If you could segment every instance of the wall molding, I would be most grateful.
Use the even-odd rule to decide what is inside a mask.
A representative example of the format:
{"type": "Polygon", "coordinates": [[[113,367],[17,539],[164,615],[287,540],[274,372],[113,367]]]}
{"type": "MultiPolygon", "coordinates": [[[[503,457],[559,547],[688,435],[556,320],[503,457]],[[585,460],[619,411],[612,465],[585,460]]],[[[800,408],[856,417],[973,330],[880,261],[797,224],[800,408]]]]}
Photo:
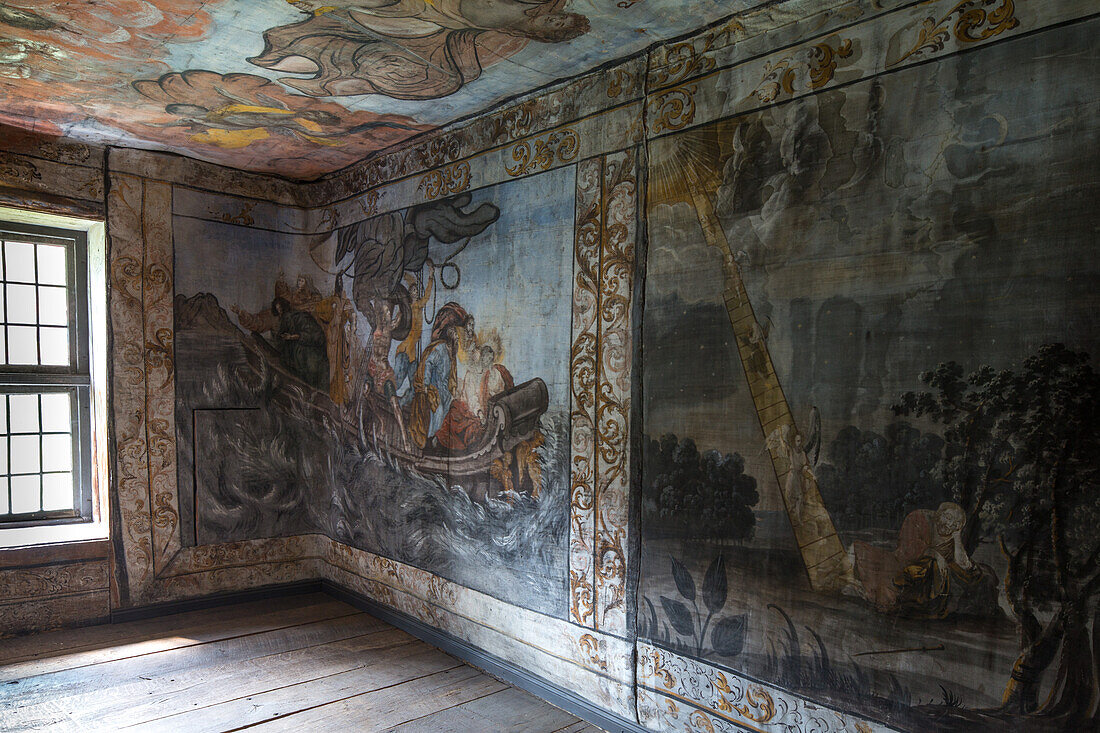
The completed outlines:
{"type": "Polygon", "coordinates": [[[313,593],[324,592],[323,581],[319,578],[296,582],[275,584],[241,591],[211,594],[161,603],[111,610],[109,623],[123,623],[162,616],[254,601],[313,593]]]}

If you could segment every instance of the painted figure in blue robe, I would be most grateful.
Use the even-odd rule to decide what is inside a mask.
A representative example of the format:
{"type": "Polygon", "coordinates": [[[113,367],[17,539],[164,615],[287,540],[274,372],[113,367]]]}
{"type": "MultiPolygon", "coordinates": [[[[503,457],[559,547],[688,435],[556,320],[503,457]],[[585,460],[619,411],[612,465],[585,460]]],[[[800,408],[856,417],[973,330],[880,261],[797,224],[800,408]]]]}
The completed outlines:
{"type": "Polygon", "coordinates": [[[473,331],[475,319],[456,303],[449,302],[439,309],[434,322],[430,343],[423,353],[413,381],[413,388],[408,429],[413,442],[422,449],[428,446],[444,424],[452,405],[457,385],[456,363],[458,350],[464,342],[472,342],[475,338],[473,331]]]}

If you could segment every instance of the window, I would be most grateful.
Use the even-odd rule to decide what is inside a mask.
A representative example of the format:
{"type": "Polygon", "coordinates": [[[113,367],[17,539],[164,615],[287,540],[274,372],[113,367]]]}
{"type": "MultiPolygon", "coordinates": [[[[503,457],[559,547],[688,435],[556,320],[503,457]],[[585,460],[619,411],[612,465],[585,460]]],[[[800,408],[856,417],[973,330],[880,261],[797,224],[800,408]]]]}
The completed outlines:
{"type": "Polygon", "coordinates": [[[0,221],[0,528],[59,523],[91,522],[97,518],[93,478],[93,402],[90,340],[88,238],[85,231],[0,221]]]}

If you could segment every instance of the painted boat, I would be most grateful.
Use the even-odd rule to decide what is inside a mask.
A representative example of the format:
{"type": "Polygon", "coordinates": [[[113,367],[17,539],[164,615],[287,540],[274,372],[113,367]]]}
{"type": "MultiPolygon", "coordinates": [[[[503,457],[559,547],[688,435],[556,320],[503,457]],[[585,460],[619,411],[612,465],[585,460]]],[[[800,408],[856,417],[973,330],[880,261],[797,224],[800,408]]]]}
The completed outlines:
{"type": "Polygon", "coordinates": [[[467,451],[458,454],[420,449],[407,440],[404,430],[404,416],[399,421],[391,404],[375,393],[361,390],[355,402],[341,407],[332,402],[328,394],[309,385],[283,367],[276,349],[261,335],[254,333],[240,337],[250,365],[259,372],[276,372],[290,389],[270,389],[269,398],[272,402],[295,410],[308,412],[351,440],[374,446],[380,452],[423,473],[451,476],[471,476],[487,472],[494,462],[504,457],[518,445],[537,436],[540,418],[549,406],[547,386],[541,378],[534,378],[490,398],[486,406],[487,414],[485,429],[477,443],[467,451]]]}

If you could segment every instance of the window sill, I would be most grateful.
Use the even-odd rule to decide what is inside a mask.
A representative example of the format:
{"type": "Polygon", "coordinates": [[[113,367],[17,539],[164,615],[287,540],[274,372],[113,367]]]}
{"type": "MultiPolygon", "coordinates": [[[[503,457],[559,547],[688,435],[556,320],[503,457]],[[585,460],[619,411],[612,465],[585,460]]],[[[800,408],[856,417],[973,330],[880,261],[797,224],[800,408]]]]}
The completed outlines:
{"type": "Polygon", "coordinates": [[[13,528],[0,528],[0,550],[5,549],[27,547],[40,547],[49,545],[107,539],[107,525],[103,522],[82,523],[13,528]]]}

